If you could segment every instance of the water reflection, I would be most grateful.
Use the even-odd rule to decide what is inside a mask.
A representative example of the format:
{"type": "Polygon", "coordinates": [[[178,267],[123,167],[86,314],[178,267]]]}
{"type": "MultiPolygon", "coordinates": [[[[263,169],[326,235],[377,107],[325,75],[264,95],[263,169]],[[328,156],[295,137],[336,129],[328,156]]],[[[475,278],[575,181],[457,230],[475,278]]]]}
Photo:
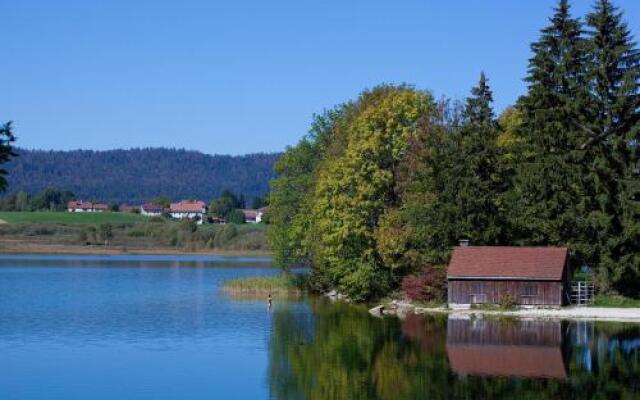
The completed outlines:
{"type": "Polygon", "coordinates": [[[452,370],[462,377],[469,375],[526,377],[531,378],[550,378],[565,379],[567,376],[562,348],[563,342],[563,324],[559,321],[531,320],[494,320],[450,317],[447,326],[447,353],[452,370]]]}
{"type": "Polygon", "coordinates": [[[391,318],[377,320],[358,308],[314,302],[312,306],[312,316],[274,312],[270,349],[270,389],[272,399],[501,399],[581,399],[601,398],[640,399],[640,327],[636,324],[499,319],[459,319],[442,316],[409,316],[403,321],[391,318]]]}

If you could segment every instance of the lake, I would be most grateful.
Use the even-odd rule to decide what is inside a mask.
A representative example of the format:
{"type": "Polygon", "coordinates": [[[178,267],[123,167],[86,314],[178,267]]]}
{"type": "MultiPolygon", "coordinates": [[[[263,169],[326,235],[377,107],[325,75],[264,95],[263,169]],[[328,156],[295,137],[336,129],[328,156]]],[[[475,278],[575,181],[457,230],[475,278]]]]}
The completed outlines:
{"type": "Polygon", "coordinates": [[[442,316],[410,316],[403,320],[374,318],[362,307],[329,303],[320,299],[275,300],[272,310],[266,308],[266,299],[231,298],[220,289],[225,280],[246,276],[266,276],[280,273],[265,259],[211,257],[203,256],[82,256],[0,255],[0,399],[423,399],[614,399],[640,399],[640,324],[499,319],[461,319],[442,316]]]}

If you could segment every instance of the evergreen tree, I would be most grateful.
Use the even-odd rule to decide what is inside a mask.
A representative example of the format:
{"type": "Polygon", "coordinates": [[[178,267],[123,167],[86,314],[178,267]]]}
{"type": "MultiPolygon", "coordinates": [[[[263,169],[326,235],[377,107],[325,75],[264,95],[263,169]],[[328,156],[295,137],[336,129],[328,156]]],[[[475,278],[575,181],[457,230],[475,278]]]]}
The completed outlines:
{"type": "Polygon", "coordinates": [[[449,183],[447,187],[448,195],[443,199],[456,205],[456,221],[450,221],[458,227],[456,237],[450,238],[450,245],[454,245],[461,238],[471,239],[475,244],[494,245],[501,242],[505,228],[505,223],[498,205],[499,196],[505,191],[507,181],[501,166],[500,149],[497,142],[499,134],[492,107],[493,97],[485,75],[481,73],[478,85],[472,89],[472,96],[467,99],[464,116],[465,120],[463,127],[454,137],[456,144],[453,148],[454,154],[450,157],[456,160],[451,166],[449,183]]]}
{"type": "MultiPolygon", "coordinates": [[[[15,140],[15,136],[14,136],[11,122],[8,122],[0,126],[0,166],[10,160],[17,155],[14,151],[12,144],[15,140]]],[[[8,171],[0,168],[0,191],[4,191],[6,188],[8,183],[5,177],[8,171]]]]}
{"type": "Polygon", "coordinates": [[[570,245],[576,252],[578,259],[590,259],[590,247],[584,242],[586,197],[583,187],[581,166],[584,162],[584,152],[579,149],[586,136],[581,126],[588,117],[584,111],[590,109],[586,71],[586,47],[580,21],[571,17],[567,0],[560,0],[548,27],[543,29],[539,40],[531,45],[533,56],[530,60],[528,72],[528,93],[519,100],[518,105],[522,120],[518,132],[524,147],[516,164],[516,175],[513,189],[506,198],[510,206],[510,221],[515,228],[512,234],[515,241],[523,244],[546,245],[570,245]]]}
{"type": "Polygon", "coordinates": [[[489,86],[484,72],[481,72],[479,82],[477,87],[472,88],[471,92],[472,96],[467,99],[465,110],[465,116],[468,120],[469,124],[474,126],[493,125],[494,123],[494,113],[491,105],[493,101],[492,92],[489,86]]]}
{"type": "Polygon", "coordinates": [[[599,283],[606,288],[610,282],[614,288],[629,294],[637,295],[640,282],[640,214],[638,210],[638,148],[640,112],[640,53],[635,46],[628,28],[622,19],[622,13],[607,0],[599,0],[591,13],[587,15],[589,54],[594,114],[584,129],[590,135],[582,147],[592,160],[589,166],[589,181],[594,201],[590,215],[590,221],[592,237],[589,238],[597,252],[596,257],[599,263],[599,283]]]}

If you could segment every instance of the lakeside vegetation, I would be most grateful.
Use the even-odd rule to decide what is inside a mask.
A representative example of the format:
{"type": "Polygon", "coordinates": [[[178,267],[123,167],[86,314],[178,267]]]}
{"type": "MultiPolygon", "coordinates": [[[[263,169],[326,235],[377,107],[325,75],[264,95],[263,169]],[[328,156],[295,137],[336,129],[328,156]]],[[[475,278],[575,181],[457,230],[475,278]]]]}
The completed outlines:
{"type": "Polygon", "coordinates": [[[12,223],[0,224],[0,249],[14,251],[23,248],[33,249],[68,248],[85,252],[110,250],[125,251],[154,251],[169,250],[189,252],[212,252],[219,251],[268,253],[269,248],[265,235],[265,227],[260,224],[232,224],[198,225],[191,220],[174,221],[159,217],[144,217],[136,214],[122,213],[93,213],[29,212],[27,213],[0,213],[0,219],[10,219],[12,223]]]}
{"type": "Polygon", "coordinates": [[[604,295],[600,294],[595,296],[594,301],[592,305],[594,307],[617,308],[640,308],[640,299],[632,299],[624,296],[616,295],[604,295]]]}
{"type": "Polygon", "coordinates": [[[225,282],[223,289],[230,293],[240,295],[261,295],[284,296],[299,295],[305,293],[308,289],[308,276],[305,274],[289,273],[284,273],[280,275],[271,277],[259,277],[239,278],[225,282]]]}
{"type": "MultiPolygon", "coordinates": [[[[640,54],[620,11],[607,0],[600,0],[583,20],[572,16],[568,1],[560,0],[547,26],[543,28],[537,41],[531,44],[526,94],[499,116],[494,115],[489,80],[483,73],[465,103],[435,99],[430,92],[407,85],[382,85],[366,91],[353,100],[334,107],[315,117],[308,134],[296,145],[287,150],[274,166],[278,176],[271,184],[268,238],[274,251],[275,263],[283,266],[308,265],[312,267],[311,286],[323,292],[334,288],[355,300],[377,299],[399,288],[404,277],[424,274],[425,268],[445,268],[451,248],[464,238],[477,245],[567,246],[571,251],[571,268],[586,269],[601,293],[640,297],[640,54]]],[[[432,274],[433,279],[425,279],[425,294],[442,285],[443,274],[432,274]]]]}

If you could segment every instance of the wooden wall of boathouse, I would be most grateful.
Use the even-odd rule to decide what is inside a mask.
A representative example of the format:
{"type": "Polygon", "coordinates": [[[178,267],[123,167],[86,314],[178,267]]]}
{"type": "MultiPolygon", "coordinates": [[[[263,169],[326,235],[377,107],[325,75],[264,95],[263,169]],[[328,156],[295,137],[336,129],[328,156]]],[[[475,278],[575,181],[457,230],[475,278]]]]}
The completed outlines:
{"type": "Polygon", "coordinates": [[[560,306],[566,303],[565,286],[562,281],[522,280],[493,280],[449,279],[448,284],[448,300],[449,304],[495,304],[500,303],[501,299],[508,293],[517,305],[543,305],[560,306]]]}

